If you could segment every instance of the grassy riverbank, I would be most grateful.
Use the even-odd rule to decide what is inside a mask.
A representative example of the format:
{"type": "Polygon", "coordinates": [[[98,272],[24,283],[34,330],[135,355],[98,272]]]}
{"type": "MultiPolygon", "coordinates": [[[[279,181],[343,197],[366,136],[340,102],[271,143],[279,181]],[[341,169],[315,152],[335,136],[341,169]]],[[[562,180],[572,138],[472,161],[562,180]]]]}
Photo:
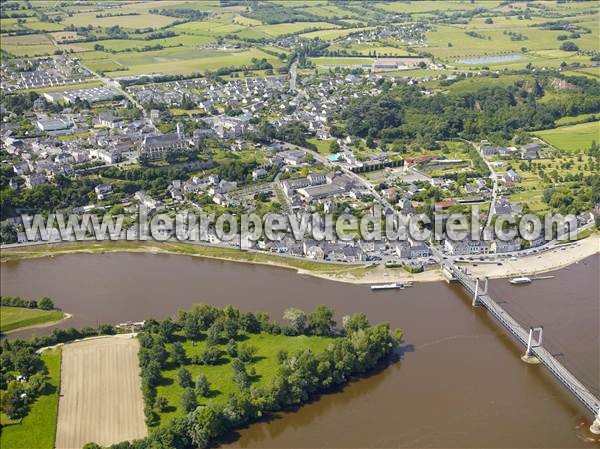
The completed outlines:
{"type": "Polygon", "coordinates": [[[54,310],[46,310],[17,307],[12,307],[2,306],[0,309],[0,332],[6,332],[21,328],[54,323],[60,321],[65,318],[65,314],[62,312],[54,310]]]}
{"type": "Polygon", "coordinates": [[[82,253],[137,252],[147,252],[165,254],[178,254],[233,261],[268,265],[294,269],[303,272],[331,277],[349,277],[359,278],[365,275],[370,269],[364,264],[344,264],[328,263],[256,252],[242,251],[238,249],[173,242],[139,242],[107,241],[105,242],[85,242],[36,245],[17,247],[2,250],[0,257],[1,262],[52,256],[61,254],[82,253]]]}
{"type": "Polygon", "coordinates": [[[1,415],[2,427],[2,432],[0,436],[0,447],[14,449],[50,449],[54,448],[56,429],[60,383],[61,349],[57,349],[46,351],[41,356],[48,371],[48,381],[50,385],[46,393],[38,398],[31,406],[30,413],[20,422],[11,422],[5,415],[1,415]]]}

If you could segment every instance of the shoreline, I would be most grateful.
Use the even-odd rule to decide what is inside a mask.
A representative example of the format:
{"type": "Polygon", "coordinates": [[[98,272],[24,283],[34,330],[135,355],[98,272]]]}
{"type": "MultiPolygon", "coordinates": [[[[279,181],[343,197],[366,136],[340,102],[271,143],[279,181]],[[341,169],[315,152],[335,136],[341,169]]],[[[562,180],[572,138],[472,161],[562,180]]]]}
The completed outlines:
{"type": "MultiPolygon", "coordinates": [[[[89,243],[73,242],[33,245],[9,248],[3,248],[0,252],[0,263],[61,255],[76,254],[137,253],[177,255],[197,257],[208,259],[268,266],[294,270],[298,274],[339,282],[358,284],[386,283],[391,281],[410,282],[435,282],[444,280],[440,270],[436,268],[419,273],[409,273],[401,268],[386,268],[380,265],[322,262],[279,255],[206,245],[194,245],[170,242],[125,242],[113,242],[89,243]]],[[[475,261],[459,264],[468,268],[472,274],[493,279],[541,274],[567,267],[593,255],[600,254],[600,234],[596,232],[583,239],[569,244],[569,246],[555,248],[546,252],[520,257],[516,260],[505,258],[499,259],[503,265],[475,261]]]]}
{"type": "Polygon", "coordinates": [[[17,328],[2,332],[2,335],[11,335],[9,334],[27,330],[44,328],[54,326],[67,320],[73,317],[73,315],[68,313],[63,313],[64,316],[60,320],[31,325],[17,328]]]}

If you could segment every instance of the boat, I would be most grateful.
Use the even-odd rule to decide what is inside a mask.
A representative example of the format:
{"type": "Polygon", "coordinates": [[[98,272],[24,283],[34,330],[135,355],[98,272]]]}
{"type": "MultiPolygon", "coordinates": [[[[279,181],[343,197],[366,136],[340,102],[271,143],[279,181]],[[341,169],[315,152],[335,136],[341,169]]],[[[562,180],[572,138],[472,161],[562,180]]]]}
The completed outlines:
{"type": "Polygon", "coordinates": [[[522,285],[531,283],[532,281],[530,278],[526,277],[517,277],[516,278],[512,278],[509,282],[514,285],[522,285]]]}
{"type": "Polygon", "coordinates": [[[391,283],[389,284],[371,285],[371,290],[375,291],[382,290],[397,289],[401,289],[405,287],[400,283],[391,283]]]}

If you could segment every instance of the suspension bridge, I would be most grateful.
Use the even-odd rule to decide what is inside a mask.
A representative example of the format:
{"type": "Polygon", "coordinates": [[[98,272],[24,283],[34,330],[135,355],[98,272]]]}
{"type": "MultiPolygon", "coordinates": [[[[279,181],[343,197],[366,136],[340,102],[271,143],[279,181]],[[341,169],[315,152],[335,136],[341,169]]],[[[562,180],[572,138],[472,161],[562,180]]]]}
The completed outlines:
{"type": "MultiPolygon", "coordinates": [[[[527,331],[503,308],[488,293],[488,279],[480,283],[480,279],[474,279],[452,261],[444,259],[441,254],[435,254],[441,262],[442,269],[446,276],[460,283],[472,297],[472,306],[482,306],[526,348],[522,360],[528,363],[543,364],[553,376],[593,415],[595,419],[589,430],[595,434],[600,434],[600,400],[593,394],[561,363],[542,345],[543,327],[532,327],[527,331]]],[[[438,253],[437,249],[432,252],[438,253]]]]}

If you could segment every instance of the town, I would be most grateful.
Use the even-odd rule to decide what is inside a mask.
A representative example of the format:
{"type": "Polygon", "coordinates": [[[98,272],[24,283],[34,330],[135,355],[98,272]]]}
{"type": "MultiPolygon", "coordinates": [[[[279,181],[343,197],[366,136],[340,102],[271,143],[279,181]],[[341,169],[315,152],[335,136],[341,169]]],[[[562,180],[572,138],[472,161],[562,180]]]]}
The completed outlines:
{"type": "Polygon", "coordinates": [[[44,2],[0,0],[0,444],[8,449],[275,447],[586,447],[600,442],[600,396],[595,374],[598,364],[598,245],[600,238],[600,63],[598,1],[364,0],[99,0],[44,2]]]}

